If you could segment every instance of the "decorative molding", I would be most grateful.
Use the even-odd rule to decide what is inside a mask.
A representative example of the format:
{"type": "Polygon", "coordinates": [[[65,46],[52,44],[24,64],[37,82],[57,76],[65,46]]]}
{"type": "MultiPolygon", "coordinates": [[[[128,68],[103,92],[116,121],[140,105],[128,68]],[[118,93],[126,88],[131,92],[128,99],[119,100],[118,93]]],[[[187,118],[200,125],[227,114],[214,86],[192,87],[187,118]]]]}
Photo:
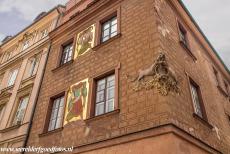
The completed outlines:
{"type": "Polygon", "coordinates": [[[133,88],[134,91],[139,91],[143,89],[150,90],[148,89],[156,88],[159,93],[164,96],[168,95],[169,91],[174,92],[178,94],[180,93],[180,90],[178,86],[178,80],[176,76],[174,71],[170,69],[167,63],[165,54],[164,53],[160,53],[155,62],[148,68],[144,70],[140,70],[139,73],[139,74],[136,78],[131,81],[132,82],[134,83],[133,88]]]}

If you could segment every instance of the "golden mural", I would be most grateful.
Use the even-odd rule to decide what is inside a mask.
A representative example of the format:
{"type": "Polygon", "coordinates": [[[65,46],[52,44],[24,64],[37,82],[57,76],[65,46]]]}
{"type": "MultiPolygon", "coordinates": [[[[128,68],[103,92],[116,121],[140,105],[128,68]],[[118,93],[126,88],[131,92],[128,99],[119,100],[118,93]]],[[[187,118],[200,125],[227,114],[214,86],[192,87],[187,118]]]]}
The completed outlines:
{"type": "Polygon", "coordinates": [[[95,27],[96,26],[92,25],[91,26],[79,33],[77,37],[76,48],[76,56],[79,56],[84,54],[95,45],[94,44],[95,27]]]}
{"type": "Polygon", "coordinates": [[[75,84],[70,87],[67,93],[66,103],[65,114],[64,125],[69,124],[67,123],[75,121],[79,120],[83,120],[86,119],[88,99],[88,94],[89,86],[88,79],[83,80],[75,84]]]}

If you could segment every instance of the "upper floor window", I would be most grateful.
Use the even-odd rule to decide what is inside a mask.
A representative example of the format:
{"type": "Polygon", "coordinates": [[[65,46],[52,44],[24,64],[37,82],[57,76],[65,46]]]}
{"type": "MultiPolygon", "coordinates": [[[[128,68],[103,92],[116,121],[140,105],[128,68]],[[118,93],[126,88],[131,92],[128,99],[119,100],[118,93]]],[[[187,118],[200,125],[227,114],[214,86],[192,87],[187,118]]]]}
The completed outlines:
{"type": "Polygon", "coordinates": [[[48,131],[50,131],[60,128],[62,125],[63,118],[64,108],[64,96],[60,96],[62,97],[55,98],[52,102],[52,108],[51,115],[49,121],[48,131]]]}
{"type": "Polygon", "coordinates": [[[25,40],[27,41],[24,41],[22,50],[24,50],[28,48],[29,46],[29,40],[25,40]]]}
{"type": "Polygon", "coordinates": [[[217,85],[218,86],[220,86],[219,75],[218,71],[214,68],[213,69],[214,73],[217,85]]]}
{"type": "Polygon", "coordinates": [[[17,110],[15,114],[15,116],[13,120],[13,124],[12,122],[13,125],[21,124],[23,120],[27,105],[29,100],[29,96],[27,96],[22,98],[21,98],[19,102],[17,110]]]}
{"type": "Polygon", "coordinates": [[[48,29],[45,29],[41,31],[41,38],[43,38],[47,36],[48,34],[48,29]]]}
{"type": "Polygon", "coordinates": [[[194,81],[190,80],[190,85],[192,100],[195,114],[202,118],[206,118],[206,114],[205,113],[203,104],[201,94],[200,88],[194,81]]]}
{"type": "Polygon", "coordinates": [[[63,45],[62,48],[62,52],[60,65],[62,65],[72,60],[73,56],[73,43],[72,42],[66,45],[63,45]]]}
{"type": "Polygon", "coordinates": [[[229,95],[229,86],[227,82],[225,81],[224,80],[225,90],[227,95],[229,95]]]}
{"type": "Polygon", "coordinates": [[[2,103],[0,106],[0,122],[1,120],[1,119],[3,116],[4,105],[2,103]]]}
{"type": "Polygon", "coordinates": [[[104,42],[117,35],[117,29],[118,31],[117,26],[117,16],[116,16],[112,18],[103,23],[102,24],[101,29],[102,27],[101,32],[102,30],[101,37],[101,41],[104,42]]]}
{"type": "Polygon", "coordinates": [[[185,28],[179,23],[178,22],[179,34],[180,41],[184,46],[189,47],[187,35],[187,32],[185,28]]]}
{"type": "Polygon", "coordinates": [[[11,51],[7,52],[4,52],[6,53],[2,55],[1,63],[3,63],[10,59],[13,55],[13,52],[11,51]]]}
{"type": "Polygon", "coordinates": [[[15,81],[17,77],[18,71],[18,69],[13,69],[15,70],[11,71],[9,76],[8,83],[8,87],[14,85],[15,81]]]}
{"type": "Polygon", "coordinates": [[[34,76],[36,73],[38,68],[40,57],[40,55],[37,55],[33,57],[28,60],[28,62],[26,72],[26,78],[34,76]]]}
{"type": "Polygon", "coordinates": [[[115,108],[115,74],[111,75],[96,81],[96,92],[95,109],[95,116],[103,114],[109,112],[113,111],[115,108]]]}
{"type": "Polygon", "coordinates": [[[0,91],[2,87],[3,74],[1,74],[0,77],[0,91]]]}

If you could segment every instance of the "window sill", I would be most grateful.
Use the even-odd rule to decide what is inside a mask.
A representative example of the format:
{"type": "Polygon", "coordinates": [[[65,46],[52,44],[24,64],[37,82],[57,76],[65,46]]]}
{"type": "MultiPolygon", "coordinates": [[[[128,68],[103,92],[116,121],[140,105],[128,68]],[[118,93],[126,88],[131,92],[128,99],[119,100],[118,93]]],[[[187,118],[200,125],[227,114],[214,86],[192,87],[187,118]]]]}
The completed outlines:
{"type": "Polygon", "coordinates": [[[18,128],[23,124],[16,124],[18,125],[11,126],[7,128],[0,130],[0,133],[4,133],[18,128]]]}
{"type": "Polygon", "coordinates": [[[195,113],[193,113],[193,117],[198,120],[211,129],[214,127],[205,119],[201,117],[195,113]]]}
{"type": "Polygon", "coordinates": [[[223,88],[219,85],[217,85],[217,87],[221,94],[225,96],[226,97],[230,97],[228,95],[223,88]]]}
{"type": "Polygon", "coordinates": [[[60,65],[52,70],[53,73],[61,69],[62,69],[71,64],[75,61],[73,59],[71,60],[70,61],[65,63],[66,64],[60,65]]]}
{"type": "Polygon", "coordinates": [[[35,75],[33,75],[24,79],[23,79],[22,83],[24,83],[35,78],[36,77],[36,73],[35,75]]]}
{"type": "Polygon", "coordinates": [[[60,128],[50,131],[44,132],[40,134],[37,135],[40,137],[47,136],[61,131],[63,130],[63,127],[60,127],[60,128]]]}
{"type": "Polygon", "coordinates": [[[122,36],[121,33],[118,33],[117,35],[111,38],[104,42],[102,42],[91,49],[94,51],[95,51],[104,46],[117,39],[121,37],[122,36]]]}
{"type": "Polygon", "coordinates": [[[86,123],[89,122],[99,119],[108,117],[109,116],[114,115],[120,113],[120,109],[116,109],[116,110],[100,115],[96,116],[86,119],[85,120],[86,123]]]}
{"type": "Polygon", "coordinates": [[[195,61],[197,61],[197,59],[188,46],[186,45],[181,41],[180,42],[181,46],[184,48],[189,55],[190,57],[191,55],[191,58],[195,61]]]}

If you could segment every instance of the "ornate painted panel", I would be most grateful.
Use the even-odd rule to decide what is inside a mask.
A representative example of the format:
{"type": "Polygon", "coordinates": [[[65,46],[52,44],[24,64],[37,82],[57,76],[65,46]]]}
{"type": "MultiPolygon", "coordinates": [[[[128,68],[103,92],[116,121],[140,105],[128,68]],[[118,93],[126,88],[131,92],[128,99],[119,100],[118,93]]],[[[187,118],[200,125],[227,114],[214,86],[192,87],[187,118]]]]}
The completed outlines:
{"type": "Polygon", "coordinates": [[[71,122],[79,120],[83,120],[86,119],[88,99],[89,87],[88,79],[85,79],[75,84],[70,87],[67,93],[65,112],[64,125],[65,125],[71,122]]]}
{"type": "Polygon", "coordinates": [[[95,30],[95,25],[91,25],[91,26],[81,32],[77,35],[76,50],[76,55],[75,53],[76,57],[75,58],[84,54],[90,49],[94,46],[95,30]]]}

